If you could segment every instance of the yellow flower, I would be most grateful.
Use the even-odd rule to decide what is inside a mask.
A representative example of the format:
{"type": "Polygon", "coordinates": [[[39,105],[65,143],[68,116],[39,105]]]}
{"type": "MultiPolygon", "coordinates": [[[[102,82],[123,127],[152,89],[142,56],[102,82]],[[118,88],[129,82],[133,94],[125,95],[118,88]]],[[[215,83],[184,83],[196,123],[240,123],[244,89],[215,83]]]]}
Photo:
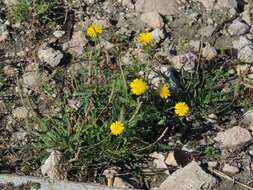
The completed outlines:
{"type": "Polygon", "coordinates": [[[145,93],[147,91],[148,87],[146,83],[141,79],[134,79],[130,84],[131,92],[136,95],[141,95],[145,93]]]}
{"type": "Polygon", "coordinates": [[[92,38],[94,38],[99,37],[97,36],[103,32],[103,29],[101,25],[97,23],[93,23],[87,28],[87,32],[86,30],[88,36],[92,38]]]}
{"type": "Polygon", "coordinates": [[[175,106],[175,112],[178,116],[182,117],[186,115],[189,111],[189,106],[184,102],[178,102],[175,106]]]}
{"type": "Polygon", "coordinates": [[[169,88],[167,84],[166,84],[162,85],[162,87],[160,89],[159,94],[161,98],[166,100],[166,98],[167,100],[169,96],[170,98],[171,94],[169,88]]]}
{"type": "Polygon", "coordinates": [[[145,45],[148,44],[152,43],[154,41],[153,36],[151,32],[142,32],[144,33],[140,33],[138,37],[138,41],[143,44],[145,45]]]}
{"type": "Polygon", "coordinates": [[[111,133],[116,136],[119,135],[121,135],[123,132],[125,128],[123,123],[120,121],[116,121],[112,123],[110,127],[111,133]]]}

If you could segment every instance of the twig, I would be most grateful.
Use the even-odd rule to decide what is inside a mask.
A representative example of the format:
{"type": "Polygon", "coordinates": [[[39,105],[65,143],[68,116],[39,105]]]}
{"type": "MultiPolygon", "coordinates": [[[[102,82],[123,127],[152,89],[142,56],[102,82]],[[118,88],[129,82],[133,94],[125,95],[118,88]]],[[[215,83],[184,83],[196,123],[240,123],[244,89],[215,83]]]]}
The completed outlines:
{"type": "Polygon", "coordinates": [[[75,153],[75,157],[69,160],[68,163],[70,163],[78,160],[80,154],[81,148],[79,147],[77,152],[75,153]]]}
{"type": "Polygon", "coordinates": [[[210,171],[218,176],[226,179],[233,182],[234,183],[246,188],[246,189],[253,190],[253,188],[245,184],[240,182],[237,180],[236,180],[222,172],[215,169],[208,168],[210,171]]]}
{"type": "Polygon", "coordinates": [[[159,142],[164,136],[168,130],[169,128],[170,127],[166,127],[162,134],[161,134],[155,142],[143,148],[138,150],[138,151],[142,151],[147,149],[153,146],[159,142]]]}

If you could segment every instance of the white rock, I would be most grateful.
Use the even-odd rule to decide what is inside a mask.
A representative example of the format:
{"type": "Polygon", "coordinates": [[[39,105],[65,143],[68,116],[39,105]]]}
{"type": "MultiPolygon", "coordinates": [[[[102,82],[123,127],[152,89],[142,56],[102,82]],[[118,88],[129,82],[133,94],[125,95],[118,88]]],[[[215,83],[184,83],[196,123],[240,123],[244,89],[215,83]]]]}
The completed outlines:
{"type": "Polygon", "coordinates": [[[158,29],[156,29],[151,32],[154,39],[156,43],[158,43],[163,39],[164,39],[165,36],[162,30],[157,28],[158,29]]]}
{"type": "Polygon", "coordinates": [[[150,157],[154,158],[154,165],[157,167],[155,168],[162,169],[167,169],[167,167],[165,163],[165,156],[161,153],[153,152],[155,153],[150,154],[150,157]]]}
{"type": "Polygon", "coordinates": [[[53,67],[55,67],[60,64],[61,60],[62,60],[63,56],[62,52],[58,50],[54,50],[53,48],[49,48],[45,49],[40,49],[38,52],[38,56],[41,61],[46,63],[53,67]]]}
{"type": "Polygon", "coordinates": [[[135,3],[135,8],[137,12],[149,12],[156,11],[161,14],[164,15],[172,15],[177,13],[178,11],[178,5],[177,0],[137,0],[136,5],[135,3]]]}
{"type": "Polygon", "coordinates": [[[207,10],[220,9],[225,8],[232,9],[230,8],[237,9],[238,4],[236,0],[194,0],[195,2],[199,2],[203,4],[203,5],[207,10]]]}
{"type": "Polygon", "coordinates": [[[252,25],[251,16],[251,5],[249,4],[245,4],[244,7],[244,12],[242,14],[242,18],[250,27],[252,25]]]}
{"type": "Polygon", "coordinates": [[[24,107],[17,107],[19,108],[15,108],[12,113],[13,113],[13,116],[18,119],[26,119],[27,118],[29,114],[28,110],[24,107]]]}
{"type": "Polygon", "coordinates": [[[7,28],[7,25],[5,24],[1,24],[1,21],[0,24],[0,42],[2,42],[6,40],[7,40],[8,36],[9,36],[9,32],[7,28]]]}
{"type": "Polygon", "coordinates": [[[69,52],[74,54],[81,55],[83,53],[83,49],[85,45],[86,45],[88,41],[87,40],[84,32],[82,31],[76,31],[78,32],[74,32],[71,40],[68,42],[64,44],[64,50],[68,50],[69,52]]]}
{"type": "Polygon", "coordinates": [[[62,153],[58,151],[53,150],[50,155],[41,167],[41,171],[44,176],[46,176],[46,175],[51,179],[62,179],[64,178],[63,173],[61,173],[60,167],[62,155],[62,153]]]}
{"type": "Polygon", "coordinates": [[[248,130],[238,126],[237,126],[235,127],[234,127],[225,131],[226,132],[219,132],[215,138],[213,139],[221,143],[222,148],[223,147],[235,147],[239,145],[243,145],[244,144],[252,139],[250,132],[248,130]]]}
{"type": "Polygon", "coordinates": [[[206,164],[208,164],[208,167],[212,168],[216,168],[218,166],[218,162],[214,161],[210,161],[206,164]]]}
{"type": "Polygon", "coordinates": [[[115,177],[113,183],[113,187],[120,188],[127,188],[131,187],[131,185],[121,178],[119,177],[115,177]]]}
{"type": "Polygon", "coordinates": [[[243,116],[242,120],[240,122],[240,126],[242,126],[246,127],[250,130],[253,131],[253,110],[250,110],[246,112],[243,116]]]}
{"type": "Polygon", "coordinates": [[[200,41],[196,41],[192,40],[189,42],[189,47],[195,52],[199,52],[201,46],[201,42],[200,41]]]}
{"type": "Polygon", "coordinates": [[[246,24],[242,22],[238,19],[237,19],[235,20],[234,20],[230,26],[228,28],[228,32],[232,35],[241,35],[245,34],[249,31],[250,27],[246,24]]]}
{"type": "Polygon", "coordinates": [[[4,66],[3,70],[4,74],[10,77],[12,77],[18,74],[18,70],[15,68],[9,65],[5,65],[7,66],[4,66]]]}
{"type": "Polygon", "coordinates": [[[0,115],[6,112],[7,110],[4,102],[0,100],[0,115]]]}
{"type": "Polygon", "coordinates": [[[222,170],[224,171],[222,172],[228,172],[226,173],[235,174],[240,172],[238,171],[240,171],[238,167],[232,166],[228,164],[225,164],[222,170]]]}
{"type": "Polygon", "coordinates": [[[242,36],[238,39],[240,40],[233,41],[233,47],[238,50],[238,59],[246,63],[253,63],[253,43],[245,37],[243,36],[242,36]]]}
{"type": "Polygon", "coordinates": [[[56,31],[52,34],[57,38],[61,38],[65,33],[65,31],[58,30],[59,31],[56,31]]]}
{"type": "Polygon", "coordinates": [[[180,169],[176,171],[171,175],[161,184],[160,189],[161,190],[201,190],[205,189],[206,190],[210,190],[218,184],[217,179],[203,171],[201,167],[194,161],[191,162],[191,163],[180,169]]]}
{"type": "Polygon", "coordinates": [[[215,48],[208,45],[202,49],[202,56],[208,60],[211,60],[215,58],[218,54],[215,48]]]}
{"type": "Polygon", "coordinates": [[[153,28],[159,28],[163,27],[164,24],[161,16],[160,16],[158,12],[154,11],[150,12],[146,12],[142,14],[140,19],[150,27],[153,28]]]}
{"type": "Polygon", "coordinates": [[[28,88],[26,87],[30,88],[34,88],[38,86],[41,81],[41,76],[38,71],[34,71],[32,72],[28,72],[23,74],[22,79],[23,83],[23,87],[28,88]]]}
{"type": "Polygon", "coordinates": [[[130,9],[134,9],[134,5],[131,0],[121,0],[122,5],[128,7],[130,9]]]}
{"type": "Polygon", "coordinates": [[[182,54],[175,56],[170,59],[173,64],[173,66],[177,69],[179,69],[184,68],[185,70],[190,72],[194,70],[195,64],[198,59],[197,55],[193,53],[189,52],[191,53],[182,54]]]}

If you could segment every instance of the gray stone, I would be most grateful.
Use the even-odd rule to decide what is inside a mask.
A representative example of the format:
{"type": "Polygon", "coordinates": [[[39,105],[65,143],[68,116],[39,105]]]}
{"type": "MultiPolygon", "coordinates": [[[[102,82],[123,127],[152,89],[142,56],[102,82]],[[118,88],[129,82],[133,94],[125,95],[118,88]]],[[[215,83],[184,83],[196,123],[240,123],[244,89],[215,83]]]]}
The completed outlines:
{"type": "Polygon", "coordinates": [[[9,36],[9,32],[7,28],[7,25],[5,24],[1,24],[1,21],[0,24],[0,42],[7,40],[8,36],[9,36]]]}
{"type": "Polygon", "coordinates": [[[222,172],[226,172],[232,174],[236,174],[240,172],[238,171],[240,171],[238,167],[233,166],[229,164],[225,164],[222,170],[224,171],[222,172]]]}
{"type": "Polygon", "coordinates": [[[207,10],[220,9],[225,8],[232,9],[230,8],[234,9],[237,9],[238,4],[236,0],[195,0],[193,1],[202,3],[202,4],[207,10]]]}
{"type": "Polygon", "coordinates": [[[153,30],[152,33],[154,39],[156,43],[159,43],[163,38],[164,40],[165,36],[164,32],[160,29],[156,28],[158,29],[153,30]]]}
{"type": "Polygon", "coordinates": [[[212,176],[208,174],[194,161],[191,162],[191,163],[180,169],[176,171],[171,175],[161,184],[160,189],[161,190],[201,190],[205,189],[206,190],[210,190],[217,185],[218,182],[217,179],[212,176]]]}
{"type": "Polygon", "coordinates": [[[215,58],[218,54],[215,48],[208,45],[202,49],[202,56],[208,60],[211,60],[215,58]]]}
{"type": "Polygon", "coordinates": [[[243,145],[252,139],[250,132],[248,130],[238,126],[237,126],[223,132],[219,132],[215,138],[213,139],[221,143],[222,148],[223,147],[235,147],[241,145],[243,145]]]}
{"type": "Polygon", "coordinates": [[[206,164],[208,164],[208,167],[212,168],[216,168],[218,166],[218,162],[214,161],[210,161],[206,164]]]}
{"type": "Polygon", "coordinates": [[[13,113],[13,116],[18,119],[26,119],[27,118],[29,114],[28,110],[24,107],[17,107],[19,108],[15,108],[12,113],[13,113]]]}
{"type": "Polygon", "coordinates": [[[57,38],[61,38],[65,33],[65,31],[58,30],[54,32],[53,35],[57,38]]]}
{"type": "Polygon", "coordinates": [[[44,62],[53,67],[55,67],[60,64],[61,60],[62,60],[63,56],[62,52],[58,50],[54,50],[53,48],[48,48],[44,49],[40,49],[38,52],[38,56],[41,61],[44,62]]]}
{"type": "Polygon", "coordinates": [[[253,110],[250,110],[246,112],[243,116],[242,120],[240,122],[240,126],[242,126],[246,127],[251,131],[253,131],[253,110]]]}
{"type": "Polygon", "coordinates": [[[238,50],[238,56],[237,54],[238,59],[246,63],[253,63],[253,43],[245,37],[243,36],[242,36],[238,39],[240,40],[233,41],[233,47],[238,50]]]}
{"type": "Polygon", "coordinates": [[[149,27],[154,28],[159,28],[163,27],[164,24],[162,19],[158,12],[154,11],[150,12],[146,12],[141,15],[141,20],[149,26],[149,27]]]}
{"type": "Polygon", "coordinates": [[[178,4],[176,0],[137,0],[136,5],[135,3],[135,8],[137,12],[149,12],[156,11],[161,14],[164,15],[173,15],[177,13],[178,11],[178,4]]]}
{"type": "Polygon", "coordinates": [[[237,19],[235,20],[234,20],[230,26],[228,28],[228,32],[232,35],[241,35],[245,34],[249,31],[250,27],[246,24],[242,22],[238,19],[237,19]]]}
{"type": "Polygon", "coordinates": [[[86,45],[88,41],[87,40],[84,32],[82,31],[76,31],[75,33],[74,31],[72,38],[69,42],[65,43],[63,48],[64,50],[68,50],[69,52],[74,54],[81,55],[83,53],[83,49],[85,45],[86,45]]]}
{"type": "Polygon", "coordinates": [[[189,52],[191,53],[182,54],[175,56],[171,57],[170,59],[173,64],[173,65],[176,69],[180,69],[183,68],[187,71],[192,72],[195,66],[195,64],[198,59],[197,55],[193,53],[189,52]]]}
{"type": "Polygon", "coordinates": [[[49,189],[56,190],[85,190],[125,190],[123,189],[127,190],[127,188],[117,188],[109,187],[91,183],[89,184],[85,183],[81,183],[68,181],[52,180],[44,178],[35,177],[27,176],[19,176],[15,175],[3,174],[4,175],[0,175],[0,183],[3,184],[9,183],[13,183],[15,186],[29,183],[34,184],[39,184],[40,188],[40,190],[51,190],[49,189]]]}

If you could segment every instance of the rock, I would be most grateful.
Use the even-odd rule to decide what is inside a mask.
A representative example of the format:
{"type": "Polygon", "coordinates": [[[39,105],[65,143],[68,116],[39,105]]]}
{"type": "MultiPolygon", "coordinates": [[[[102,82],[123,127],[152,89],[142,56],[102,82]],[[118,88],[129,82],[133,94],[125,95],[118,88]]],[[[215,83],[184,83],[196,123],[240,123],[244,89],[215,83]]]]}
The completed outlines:
{"type": "Polygon", "coordinates": [[[60,164],[61,166],[62,153],[58,151],[53,150],[50,155],[45,161],[43,165],[41,167],[41,171],[44,177],[45,176],[47,175],[50,179],[58,179],[58,180],[66,178],[64,173],[61,169],[60,164]]]}
{"type": "Polygon", "coordinates": [[[216,28],[216,26],[212,25],[207,25],[209,26],[205,26],[200,29],[200,32],[201,36],[206,37],[211,37],[211,36],[215,30],[216,28]]]}
{"type": "Polygon", "coordinates": [[[212,168],[216,168],[218,166],[218,162],[214,161],[210,161],[206,164],[208,164],[208,167],[212,168]]]}
{"type": "Polygon", "coordinates": [[[195,64],[198,59],[197,55],[194,55],[196,54],[190,52],[190,53],[183,54],[175,56],[170,59],[173,64],[173,66],[177,69],[181,69],[183,67],[185,70],[190,72],[194,70],[195,64]]]}
{"type": "Polygon", "coordinates": [[[252,139],[250,132],[248,130],[238,126],[231,128],[227,130],[224,132],[219,132],[215,138],[213,139],[221,143],[222,148],[223,147],[235,147],[244,144],[252,139]]]}
{"type": "Polygon", "coordinates": [[[63,56],[62,52],[58,50],[54,50],[53,48],[48,48],[44,49],[40,49],[38,52],[38,56],[41,61],[44,62],[49,65],[53,67],[55,67],[59,65],[63,57],[63,56]]]}
{"type": "Polygon", "coordinates": [[[247,33],[248,32],[249,32],[250,27],[246,24],[242,22],[238,19],[234,20],[230,26],[228,28],[228,32],[232,35],[242,35],[247,33]]]}
{"type": "Polygon", "coordinates": [[[251,5],[249,4],[245,4],[244,6],[244,10],[242,14],[242,18],[250,27],[252,25],[251,16],[252,12],[251,14],[251,5]]]}
{"type": "Polygon", "coordinates": [[[150,12],[146,12],[141,15],[140,19],[150,27],[153,28],[159,28],[163,27],[164,24],[162,18],[159,14],[158,12],[154,11],[150,12]]]}
{"type": "Polygon", "coordinates": [[[65,31],[58,30],[54,32],[53,35],[57,38],[61,38],[65,33],[65,31]]]}
{"type": "Polygon", "coordinates": [[[215,48],[208,45],[202,49],[202,56],[208,60],[211,60],[215,58],[218,54],[215,48]]]}
{"type": "Polygon", "coordinates": [[[153,152],[155,153],[150,154],[150,157],[154,158],[154,164],[156,168],[161,169],[167,169],[167,167],[165,163],[165,156],[161,153],[153,152]]]}
{"type": "Polygon", "coordinates": [[[7,110],[4,102],[0,100],[0,116],[6,112],[7,110]]]}
{"type": "Polygon", "coordinates": [[[176,171],[171,175],[161,184],[160,189],[161,190],[201,190],[205,189],[206,190],[210,190],[217,185],[218,182],[217,179],[212,176],[208,174],[194,161],[191,162],[191,163],[180,169],[176,171]]]}
{"type": "Polygon", "coordinates": [[[253,110],[250,110],[246,112],[243,116],[242,120],[240,122],[240,126],[246,127],[251,131],[253,131],[253,110]]]}
{"type": "Polygon", "coordinates": [[[7,40],[8,36],[9,36],[9,32],[7,28],[7,25],[5,24],[1,24],[1,21],[0,24],[0,42],[2,42],[6,40],[7,40]]]}
{"type": "Polygon", "coordinates": [[[136,5],[135,3],[135,8],[137,12],[141,12],[143,13],[155,11],[163,15],[173,15],[177,13],[178,11],[178,4],[176,0],[137,0],[136,5]]]}
{"type": "Polygon", "coordinates": [[[130,9],[134,9],[134,5],[131,0],[120,0],[123,6],[125,6],[130,9]]]}
{"type": "Polygon", "coordinates": [[[74,32],[71,40],[63,45],[64,46],[63,48],[64,50],[68,50],[69,52],[74,54],[81,55],[83,52],[84,47],[87,43],[88,42],[86,38],[85,33],[82,31],[78,31],[74,32]]]}
{"type": "Polygon", "coordinates": [[[113,183],[113,187],[120,188],[130,188],[133,186],[131,185],[121,178],[119,177],[115,177],[113,183]]]}
{"type": "Polygon", "coordinates": [[[232,166],[228,164],[225,164],[222,170],[224,171],[222,172],[226,172],[232,174],[236,174],[240,172],[238,171],[240,171],[238,167],[232,166]]]}
{"type": "Polygon", "coordinates": [[[14,117],[20,120],[22,119],[26,119],[27,118],[29,114],[28,110],[24,107],[17,107],[19,108],[15,108],[12,113],[14,117]]]}
{"type": "Polygon", "coordinates": [[[190,49],[194,51],[195,52],[199,52],[201,46],[201,42],[199,41],[197,41],[191,40],[188,45],[189,45],[190,49]]]}
{"type": "Polygon", "coordinates": [[[238,4],[236,0],[195,0],[193,1],[198,2],[202,3],[202,4],[207,10],[220,9],[224,8],[231,9],[231,8],[233,9],[237,9],[238,4]]]}
{"type": "Polygon", "coordinates": [[[39,85],[41,81],[41,76],[38,71],[34,71],[30,72],[24,73],[22,77],[23,87],[28,88],[34,88],[38,86],[39,86],[39,85]]]}
{"type": "Polygon", "coordinates": [[[69,101],[68,99],[68,103],[69,107],[75,110],[78,110],[82,104],[80,101],[74,99],[70,99],[69,101]]]}
{"type": "Polygon", "coordinates": [[[218,116],[216,114],[212,113],[207,116],[207,120],[211,123],[216,123],[218,119],[218,116]]]}
{"type": "Polygon", "coordinates": [[[158,29],[153,30],[152,33],[154,39],[156,43],[159,43],[163,38],[164,40],[165,36],[162,30],[157,28],[158,29]]]}
{"type": "Polygon", "coordinates": [[[4,74],[9,77],[12,77],[18,74],[18,70],[15,68],[9,65],[5,65],[7,66],[4,66],[3,71],[4,74]]]}
{"type": "Polygon", "coordinates": [[[170,152],[166,158],[165,161],[166,164],[172,166],[184,166],[188,164],[191,160],[191,156],[188,152],[180,150],[175,150],[171,152],[170,152]]]}
{"type": "Polygon", "coordinates": [[[245,37],[243,36],[241,36],[238,41],[233,41],[233,47],[238,50],[238,56],[237,54],[238,59],[242,61],[242,62],[249,63],[253,63],[253,43],[245,37]]]}

